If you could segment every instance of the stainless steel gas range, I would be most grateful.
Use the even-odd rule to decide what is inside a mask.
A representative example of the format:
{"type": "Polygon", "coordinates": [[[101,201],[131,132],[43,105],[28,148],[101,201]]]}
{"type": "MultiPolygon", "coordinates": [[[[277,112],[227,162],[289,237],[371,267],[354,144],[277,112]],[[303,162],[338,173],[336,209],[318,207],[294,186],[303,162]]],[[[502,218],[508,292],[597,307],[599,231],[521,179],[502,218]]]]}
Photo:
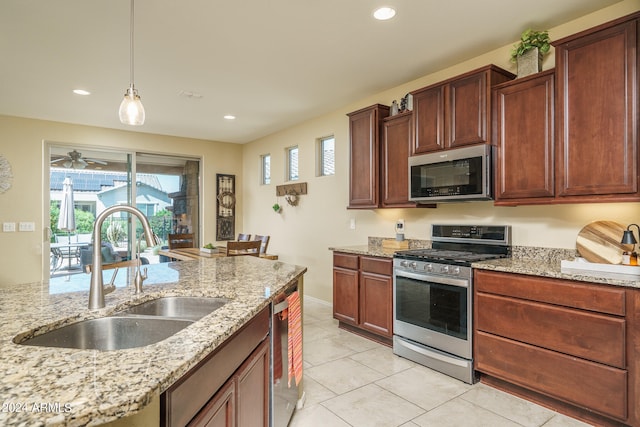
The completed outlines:
{"type": "Polygon", "coordinates": [[[511,253],[511,226],[463,225],[432,225],[432,248],[399,251],[394,254],[394,277],[393,282],[394,328],[393,350],[396,354],[471,384],[475,382],[472,355],[473,286],[471,263],[491,259],[509,257],[511,253]]]}

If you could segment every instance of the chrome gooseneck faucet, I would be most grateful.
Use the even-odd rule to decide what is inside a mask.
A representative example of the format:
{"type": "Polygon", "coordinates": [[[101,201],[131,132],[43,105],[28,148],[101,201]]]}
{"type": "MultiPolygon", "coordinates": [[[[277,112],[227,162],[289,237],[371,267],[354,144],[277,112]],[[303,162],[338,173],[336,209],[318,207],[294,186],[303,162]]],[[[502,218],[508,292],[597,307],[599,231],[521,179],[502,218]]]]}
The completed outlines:
{"type": "Polygon", "coordinates": [[[126,212],[134,215],[139,219],[142,224],[146,240],[149,246],[154,246],[156,242],[155,237],[148,220],[140,210],[134,207],[127,205],[112,206],[104,210],[95,220],[93,232],[93,244],[92,263],[89,302],[88,309],[93,310],[105,307],[102,268],[102,257],[101,248],[102,244],[101,233],[102,224],[107,217],[116,212],[126,212]]]}

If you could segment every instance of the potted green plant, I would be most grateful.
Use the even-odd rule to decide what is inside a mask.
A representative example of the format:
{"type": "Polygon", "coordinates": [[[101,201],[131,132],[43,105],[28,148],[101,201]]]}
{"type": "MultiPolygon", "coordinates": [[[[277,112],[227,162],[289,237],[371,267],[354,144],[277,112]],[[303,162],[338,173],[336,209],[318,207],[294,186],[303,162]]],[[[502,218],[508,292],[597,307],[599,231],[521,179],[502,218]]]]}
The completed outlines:
{"type": "Polygon", "coordinates": [[[531,29],[527,29],[521,35],[520,42],[515,45],[511,52],[511,61],[517,63],[518,67],[518,77],[521,77],[538,72],[542,70],[542,60],[544,55],[548,53],[551,47],[549,35],[547,30],[541,31],[535,31],[531,29]]]}
{"type": "Polygon", "coordinates": [[[282,208],[278,203],[275,203],[272,207],[272,208],[276,213],[280,213],[282,208]]]}

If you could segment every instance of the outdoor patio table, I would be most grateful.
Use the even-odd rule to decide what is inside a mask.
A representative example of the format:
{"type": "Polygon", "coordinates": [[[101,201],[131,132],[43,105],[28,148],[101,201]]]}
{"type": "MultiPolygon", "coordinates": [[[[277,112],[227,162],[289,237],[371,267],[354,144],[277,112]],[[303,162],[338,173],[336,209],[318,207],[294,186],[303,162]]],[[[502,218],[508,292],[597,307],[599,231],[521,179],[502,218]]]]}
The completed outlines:
{"type": "MultiPolygon", "coordinates": [[[[51,265],[52,271],[56,271],[61,268],[63,263],[64,253],[70,254],[73,247],[77,250],[84,248],[88,248],[89,244],[86,242],[71,242],[65,243],[61,242],[59,243],[50,243],[50,249],[52,256],[51,265]]],[[[68,256],[68,269],[71,270],[71,258],[72,257],[68,256]]]]}

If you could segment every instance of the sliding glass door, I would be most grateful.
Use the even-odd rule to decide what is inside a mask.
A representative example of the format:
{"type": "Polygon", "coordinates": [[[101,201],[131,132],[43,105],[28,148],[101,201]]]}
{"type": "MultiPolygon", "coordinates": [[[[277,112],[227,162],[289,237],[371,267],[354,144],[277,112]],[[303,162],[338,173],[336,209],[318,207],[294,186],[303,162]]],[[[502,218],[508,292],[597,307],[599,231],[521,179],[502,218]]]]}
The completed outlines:
{"type": "MultiPolygon", "coordinates": [[[[199,218],[199,186],[200,160],[195,158],[134,152],[121,152],[83,146],[51,145],[49,147],[50,168],[49,175],[50,221],[49,276],[80,274],[86,270],[85,266],[91,263],[91,254],[93,249],[92,232],[96,217],[108,207],[118,205],[133,205],[142,211],[150,221],[153,231],[166,243],[169,233],[184,232],[194,233],[197,246],[200,229],[199,218]]],[[[136,254],[136,242],[143,236],[141,224],[128,214],[117,212],[105,219],[101,230],[103,263],[115,262],[134,258],[136,254]]],[[[140,255],[142,263],[156,263],[162,261],[157,251],[163,246],[148,247],[143,237],[140,242],[140,255]]]]}

